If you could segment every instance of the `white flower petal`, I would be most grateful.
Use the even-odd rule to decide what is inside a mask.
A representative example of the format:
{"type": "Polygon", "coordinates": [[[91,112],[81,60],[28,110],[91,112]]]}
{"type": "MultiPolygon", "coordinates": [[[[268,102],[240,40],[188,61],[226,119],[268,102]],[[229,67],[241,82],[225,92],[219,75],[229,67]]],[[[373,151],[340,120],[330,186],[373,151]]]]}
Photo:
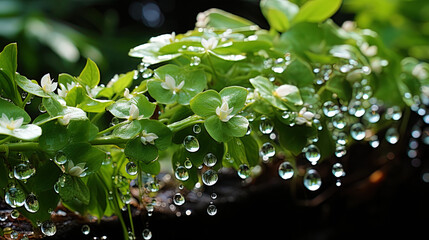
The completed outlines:
{"type": "Polygon", "coordinates": [[[131,120],[138,119],[139,115],[139,111],[138,107],[134,104],[131,104],[130,110],[129,114],[130,112],[129,119],[127,120],[131,120]]]}
{"type": "Polygon", "coordinates": [[[276,95],[282,98],[288,95],[299,91],[297,87],[293,85],[286,84],[279,86],[275,91],[276,95]]]}

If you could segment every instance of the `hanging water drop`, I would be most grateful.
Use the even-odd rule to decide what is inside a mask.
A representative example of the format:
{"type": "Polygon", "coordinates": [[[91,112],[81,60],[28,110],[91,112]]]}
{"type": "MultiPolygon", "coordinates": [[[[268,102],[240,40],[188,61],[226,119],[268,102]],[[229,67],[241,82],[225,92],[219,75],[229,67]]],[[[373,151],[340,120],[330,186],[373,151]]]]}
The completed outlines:
{"type": "Polygon", "coordinates": [[[67,158],[65,154],[62,152],[60,151],[56,153],[54,157],[54,162],[58,164],[59,165],[65,164],[67,162],[67,158]]]}
{"type": "Polygon", "coordinates": [[[81,232],[85,235],[88,235],[90,232],[90,227],[89,226],[85,224],[85,226],[84,224],[81,228],[81,232]]]}
{"type": "Polygon", "coordinates": [[[304,149],[306,159],[313,165],[317,164],[317,163],[320,158],[321,157],[319,148],[315,145],[312,144],[308,146],[304,149]]]}
{"type": "Polygon", "coordinates": [[[275,147],[269,142],[267,142],[263,144],[259,152],[260,156],[262,157],[264,161],[267,161],[269,158],[274,156],[275,154],[275,147]]]}
{"type": "Polygon", "coordinates": [[[184,167],[187,169],[191,169],[193,165],[190,159],[188,157],[184,162],[184,167]]]}
{"type": "Polygon", "coordinates": [[[199,149],[200,148],[198,139],[195,136],[189,135],[185,137],[183,141],[183,144],[185,148],[188,152],[197,152],[199,149]]]}
{"type": "Polygon", "coordinates": [[[178,180],[183,181],[185,181],[189,179],[189,174],[187,170],[184,166],[180,166],[176,168],[175,172],[175,176],[178,180]]]}
{"type": "Polygon", "coordinates": [[[202,180],[205,185],[210,186],[214,185],[218,180],[218,175],[215,170],[209,169],[203,173],[202,176],[202,180]]]}
{"type": "Polygon", "coordinates": [[[339,113],[332,118],[332,123],[334,127],[341,130],[342,129],[347,126],[346,120],[343,114],[341,113],[339,113]]]}
{"type": "Polygon", "coordinates": [[[278,169],[279,176],[283,179],[286,180],[292,178],[294,174],[294,170],[293,167],[289,162],[285,161],[286,162],[281,163],[278,169]]]}
{"type": "Polygon", "coordinates": [[[208,215],[213,216],[217,214],[217,207],[212,203],[210,203],[207,208],[207,211],[208,215]]]}
{"type": "Polygon", "coordinates": [[[361,101],[357,100],[350,102],[350,103],[348,107],[348,111],[350,115],[354,115],[356,117],[362,117],[365,113],[365,109],[362,105],[361,101]]]}
{"type": "Polygon", "coordinates": [[[319,189],[322,183],[321,178],[318,172],[314,169],[308,169],[304,176],[304,185],[307,189],[311,191],[315,191],[319,189]]]}
{"type": "Polygon", "coordinates": [[[192,56],[190,60],[190,66],[197,66],[201,63],[201,59],[197,56],[192,56]]]}
{"type": "Polygon", "coordinates": [[[335,153],[334,153],[336,157],[340,158],[346,155],[347,151],[345,146],[340,144],[336,144],[336,146],[335,153]]]}
{"type": "Polygon", "coordinates": [[[269,118],[265,116],[261,116],[260,121],[259,127],[260,131],[264,134],[269,134],[273,132],[274,126],[272,122],[269,118]]]}
{"type": "Polygon", "coordinates": [[[201,131],[201,125],[199,124],[195,124],[192,129],[194,130],[192,131],[196,134],[199,134],[201,131]]]}
{"type": "Polygon", "coordinates": [[[132,162],[128,162],[126,165],[126,171],[129,175],[134,176],[138,173],[138,168],[136,163],[132,162]]]}
{"type": "Polygon", "coordinates": [[[28,212],[34,213],[38,211],[39,209],[39,203],[36,195],[32,193],[30,193],[27,197],[24,204],[25,208],[28,212]]]}
{"type": "Polygon", "coordinates": [[[217,161],[217,157],[212,153],[207,153],[204,157],[203,159],[203,163],[208,167],[212,167],[216,165],[217,161]]]}
{"type": "Polygon", "coordinates": [[[180,193],[176,193],[173,198],[173,200],[174,204],[180,206],[184,204],[185,203],[185,199],[183,195],[180,193]]]}
{"type": "Polygon", "coordinates": [[[56,231],[56,227],[54,223],[52,221],[48,220],[48,221],[43,222],[40,228],[41,228],[42,233],[46,235],[47,236],[51,236],[55,235],[56,231]]]}
{"type": "Polygon", "coordinates": [[[19,211],[17,209],[13,209],[10,214],[10,217],[13,219],[18,219],[20,215],[19,211]]]}
{"type": "Polygon", "coordinates": [[[36,170],[29,162],[23,162],[25,163],[21,163],[15,166],[14,167],[14,177],[19,180],[25,180],[29,178],[35,174],[36,170]]]}
{"type": "Polygon", "coordinates": [[[145,228],[142,233],[142,236],[144,240],[150,240],[152,237],[152,232],[149,230],[151,229],[145,228]]]}
{"type": "Polygon", "coordinates": [[[353,139],[359,141],[365,138],[365,127],[360,123],[356,123],[352,125],[350,129],[350,133],[353,139]]]}
{"type": "Polygon", "coordinates": [[[25,203],[25,201],[26,197],[24,192],[20,189],[13,186],[6,191],[5,196],[5,202],[13,208],[15,208],[23,206],[25,203]]]}
{"type": "Polygon", "coordinates": [[[378,113],[379,107],[376,105],[372,105],[370,109],[370,110],[365,113],[364,118],[370,123],[377,123],[380,119],[380,114],[378,113]]]}
{"type": "Polygon", "coordinates": [[[389,128],[386,132],[385,137],[388,143],[389,142],[391,144],[396,144],[399,140],[399,134],[396,128],[394,127],[389,128]]]}
{"type": "Polygon", "coordinates": [[[339,106],[334,103],[331,101],[326,101],[323,105],[323,113],[328,117],[332,117],[339,113],[340,111],[339,106]]]}
{"type": "Polygon", "coordinates": [[[286,63],[284,58],[278,58],[274,60],[274,63],[271,69],[272,69],[273,72],[278,73],[283,73],[285,71],[286,67],[286,63]]]}
{"type": "Polygon", "coordinates": [[[237,172],[238,176],[242,179],[245,179],[249,177],[251,172],[250,168],[245,164],[241,164],[239,167],[238,171],[237,172]]]}
{"type": "Polygon", "coordinates": [[[143,79],[145,79],[149,78],[153,76],[153,70],[149,68],[144,69],[142,72],[141,70],[141,75],[143,79]]]}
{"type": "Polygon", "coordinates": [[[370,137],[369,142],[369,143],[372,148],[376,148],[378,147],[380,143],[377,135],[374,135],[370,137]]]}
{"type": "Polygon", "coordinates": [[[345,172],[343,167],[342,164],[337,162],[338,163],[335,163],[332,167],[332,173],[334,176],[338,178],[341,177],[345,176],[345,172]]]}

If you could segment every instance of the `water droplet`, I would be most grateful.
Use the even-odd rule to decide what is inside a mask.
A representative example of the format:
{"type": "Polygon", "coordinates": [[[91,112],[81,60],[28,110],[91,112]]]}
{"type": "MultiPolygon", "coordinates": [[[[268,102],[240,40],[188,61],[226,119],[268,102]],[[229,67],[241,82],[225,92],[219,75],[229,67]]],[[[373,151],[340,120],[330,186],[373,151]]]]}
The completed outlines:
{"type": "Polygon", "coordinates": [[[348,109],[348,111],[350,115],[354,115],[356,117],[362,117],[365,113],[365,109],[360,101],[353,101],[349,104],[348,109]]]}
{"type": "Polygon", "coordinates": [[[198,151],[200,146],[199,147],[199,142],[197,138],[191,135],[189,135],[185,137],[183,141],[183,144],[185,148],[188,152],[196,152],[198,151]]]}
{"type": "Polygon", "coordinates": [[[216,165],[217,161],[217,157],[212,153],[207,153],[204,157],[203,159],[203,163],[208,167],[212,167],[216,165]]]}
{"type": "Polygon", "coordinates": [[[67,162],[67,158],[65,154],[62,152],[60,151],[56,153],[54,157],[54,162],[58,164],[59,165],[65,164],[67,162]]]}
{"type": "Polygon", "coordinates": [[[174,205],[175,204],[179,206],[183,205],[185,203],[185,199],[183,195],[180,193],[176,193],[173,198],[174,205]]]}
{"type": "Polygon", "coordinates": [[[314,169],[310,169],[305,173],[304,178],[304,185],[307,189],[311,191],[315,191],[319,189],[322,183],[321,178],[318,172],[314,169]]]}
{"type": "Polygon", "coordinates": [[[342,129],[347,125],[346,120],[343,114],[341,113],[339,113],[332,118],[332,122],[334,127],[341,130],[342,129]]]}
{"type": "Polygon", "coordinates": [[[388,143],[389,142],[391,144],[396,144],[399,140],[399,134],[396,128],[393,127],[389,128],[386,132],[385,137],[388,143]]]}
{"type": "Polygon", "coordinates": [[[7,212],[3,211],[1,212],[0,213],[0,221],[3,222],[7,220],[8,216],[7,212]]]}
{"type": "Polygon", "coordinates": [[[283,73],[286,68],[286,63],[284,58],[277,58],[276,60],[275,58],[273,65],[271,69],[276,73],[283,73]]]}
{"type": "Polygon", "coordinates": [[[362,87],[362,98],[366,100],[370,98],[373,94],[372,87],[370,85],[366,85],[362,87]]]}
{"type": "Polygon", "coordinates": [[[369,142],[370,146],[374,148],[377,148],[378,147],[380,143],[377,135],[374,135],[370,137],[369,142]]]}
{"type": "Polygon", "coordinates": [[[210,197],[211,197],[211,199],[215,200],[217,198],[217,194],[214,192],[213,192],[210,197]]]}
{"type": "Polygon", "coordinates": [[[321,156],[320,153],[319,148],[315,145],[312,144],[308,146],[304,149],[306,159],[313,165],[317,164],[317,163],[321,156]]]}
{"type": "Polygon", "coordinates": [[[353,139],[359,141],[365,138],[365,127],[360,123],[355,123],[351,126],[350,131],[350,133],[353,139]]]}
{"type": "Polygon", "coordinates": [[[283,179],[287,180],[288,179],[292,178],[294,174],[294,170],[292,165],[288,162],[286,161],[282,163],[281,163],[278,169],[279,176],[283,179]]]}
{"type": "Polygon", "coordinates": [[[261,116],[260,121],[259,127],[260,131],[264,134],[269,134],[273,132],[274,126],[272,122],[269,118],[265,116],[261,116]]]}
{"type": "Polygon", "coordinates": [[[335,152],[335,156],[339,158],[340,158],[346,155],[347,151],[345,146],[343,145],[337,144],[336,147],[335,152]]]}
{"type": "Polygon", "coordinates": [[[36,170],[29,162],[23,162],[25,163],[21,163],[15,166],[14,167],[14,177],[19,180],[25,180],[29,178],[35,174],[36,170]]]}
{"type": "Polygon", "coordinates": [[[175,175],[176,178],[181,181],[185,181],[189,179],[189,174],[186,168],[182,166],[180,166],[176,168],[175,175]]]}
{"type": "Polygon", "coordinates": [[[202,176],[202,180],[205,185],[210,186],[214,185],[218,180],[218,175],[215,170],[209,169],[203,173],[202,176]]]}
{"type": "Polygon", "coordinates": [[[335,163],[332,167],[332,174],[336,177],[338,178],[341,177],[345,176],[345,172],[343,167],[341,163],[335,163]]]}
{"type": "Polygon", "coordinates": [[[201,125],[199,124],[195,124],[193,127],[193,131],[195,134],[199,134],[201,131],[201,125]]]}
{"type": "Polygon", "coordinates": [[[26,210],[32,213],[34,213],[38,211],[39,209],[39,203],[36,195],[32,193],[30,193],[27,197],[24,204],[26,210]]]}
{"type": "Polygon", "coordinates": [[[269,158],[274,156],[275,154],[275,147],[269,142],[267,142],[263,144],[259,152],[260,156],[262,157],[264,161],[268,160],[269,158]]]}
{"type": "Polygon", "coordinates": [[[293,122],[295,119],[297,115],[297,113],[292,111],[287,110],[283,112],[282,113],[282,118],[288,122],[289,123],[293,122]]]}
{"type": "Polygon", "coordinates": [[[380,114],[378,113],[379,107],[376,105],[372,105],[370,109],[370,110],[365,113],[364,117],[368,122],[373,123],[377,123],[380,119],[380,114]]]}
{"type": "Polygon", "coordinates": [[[48,221],[43,222],[40,228],[41,228],[42,233],[46,235],[47,236],[51,236],[55,235],[56,231],[56,227],[54,223],[52,221],[48,220],[48,221]]]}
{"type": "Polygon", "coordinates": [[[126,171],[129,175],[134,176],[138,173],[138,168],[136,163],[132,162],[128,162],[126,165],[126,171]]]}
{"type": "Polygon", "coordinates": [[[201,63],[201,59],[197,56],[192,56],[190,60],[191,60],[190,62],[190,66],[197,66],[201,63]]]}
{"type": "Polygon", "coordinates": [[[387,109],[385,114],[385,118],[388,120],[392,119],[392,120],[396,121],[402,118],[402,112],[400,107],[398,106],[394,106],[387,109]]]}
{"type": "Polygon", "coordinates": [[[334,103],[331,101],[326,101],[323,105],[323,113],[328,117],[332,117],[339,113],[340,111],[339,106],[334,103]]]}
{"type": "Polygon", "coordinates": [[[13,239],[18,239],[19,235],[19,233],[13,230],[10,234],[10,238],[13,239]]]}
{"type": "Polygon", "coordinates": [[[145,228],[142,233],[142,236],[144,240],[150,240],[152,237],[152,232],[149,230],[151,229],[145,228]]]}
{"type": "Polygon", "coordinates": [[[81,228],[81,232],[85,235],[88,235],[90,232],[90,227],[89,226],[85,224],[85,226],[84,224],[81,228]]]}
{"type": "Polygon", "coordinates": [[[212,203],[208,205],[207,210],[208,215],[213,216],[217,214],[217,207],[213,204],[212,203]]]}
{"type": "Polygon", "coordinates": [[[10,214],[10,217],[13,219],[18,219],[20,215],[19,211],[17,209],[13,209],[10,214]]]}
{"type": "Polygon", "coordinates": [[[251,171],[249,167],[245,164],[241,164],[239,167],[239,168],[237,172],[238,176],[242,179],[245,179],[249,177],[251,173],[251,171]]]}
{"type": "Polygon", "coordinates": [[[15,208],[23,206],[25,203],[25,201],[26,197],[24,192],[20,189],[13,186],[8,189],[5,194],[5,202],[13,208],[15,208]]]}
{"type": "Polygon", "coordinates": [[[147,69],[144,69],[141,73],[142,78],[145,79],[149,78],[153,76],[153,70],[149,68],[145,68],[147,69]]]}
{"type": "Polygon", "coordinates": [[[190,159],[188,157],[184,162],[184,167],[187,169],[191,169],[193,165],[190,159]]]}
{"type": "Polygon", "coordinates": [[[333,138],[336,142],[336,144],[342,145],[346,145],[348,140],[347,139],[347,134],[344,132],[336,132],[336,130],[333,134],[333,138]]]}

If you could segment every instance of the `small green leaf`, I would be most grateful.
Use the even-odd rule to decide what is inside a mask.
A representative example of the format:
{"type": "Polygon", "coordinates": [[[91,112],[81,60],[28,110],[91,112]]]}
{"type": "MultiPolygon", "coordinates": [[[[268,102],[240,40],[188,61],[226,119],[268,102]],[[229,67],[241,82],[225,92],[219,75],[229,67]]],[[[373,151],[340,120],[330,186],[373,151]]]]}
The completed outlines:
{"type": "Polygon", "coordinates": [[[125,99],[121,99],[117,101],[113,104],[107,107],[107,110],[111,112],[115,117],[123,119],[127,119],[130,115],[130,109],[132,104],[135,104],[139,110],[139,116],[143,117],[144,118],[149,118],[153,115],[156,105],[155,103],[151,103],[147,98],[147,97],[141,94],[134,97],[130,100],[125,99]]]}
{"type": "Polygon", "coordinates": [[[134,71],[127,72],[129,73],[119,75],[117,80],[113,83],[112,88],[115,94],[122,94],[124,91],[124,89],[130,87],[132,83],[135,73],[135,71],[134,71]]]}
{"type": "Polygon", "coordinates": [[[93,88],[99,84],[100,78],[100,73],[98,68],[96,64],[92,60],[88,58],[87,61],[87,62],[84,68],[79,76],[78,81],[79,79],[80,83],[91,88],[93,88]]]}
{"type": "Polygon", "coordinates": [[[220,94],[213,90],[207,90],[207,91],[197,94],[190,102],[190,106],[193,112],[198,115],[202,117],[208,117],[212,115],[216,114],[216,108],[221,106],[222,102],[222,100],[220,94]]]}
{"type": "Polygon", "coordinates": [[[84,182],[78,177],[73,177],[69,175],[66,174],[62,176],[62,177],[64,181],[64,185],[60,185],[59,190],[59,194],[62,199],[66,202],[71,202],[75,200],[77,200],[86,205],[89,204],[90,200],[90,192],[88,188],[84,182]]]}
{"type": "Polygon", "coordinates": [[[59,150],[65,147],[68,143],[68,135],[66,127],[61,125],[56,121],[51,121],[42,125],[42,130],[43,134],[40,136],[39,141],[39,147],[44,150],[48,152],[54,152],[59,150]]]}
{"type": "Polygon", "coordinates": [[[156,175],[160,173],[161,167],[159,161],[156,160],[149,163],[139,162],[139,165],[143,172],[148,173],[146,174],[156,175]]]}
{"type": "Polygon", "coordinates": [[[159,121],[147,119],[142,119],[144,120],[139,120],[141,127],[142,132],[143,130],[147,133],[153,133],[157,135],[158,137],[159,138],[154,141],[156,147],[160,150],[164,150],[168,148],[171,144],[172,138],[172,133],[170,129],[165,125],[159,121]]]}
{"type": "Polygon", "coordinates": [[[62,150],[67,157],[68,160],[72,161],[75,166],[80,163],[85,163],[85,168],[88,168],[84,172],[88,175],[93,173],[97,171],[101,167],[102,163],[106,157],[106,153],[95,147],[93,147],[88,143],[81,142],[79,143],[70,143],[62,150]]]}
{"type": "Polygon", "coordinates": [[[163,46],[167,45],[166,43],[154,42],[148,42],[150,43],[143,44],[136,47],[135,47],[129,51],[129,56],[135,57],[142,58],[142,62],[149,64],[156,64],[174,59],[182,55],[180,54],[182,53],[166,54],[160,54],[160,50],[163,46]]]}
{"type": "Polygon", "coordinates": [[[94,139],[96,136],[98,132],[98,127],[93,124],[88,120],[90,119],[86,119],[84,120],[76,120],[70,121],[70,122],[67,127],[68,134],[70,143],[71,142],[88,142],[94,139]]]}
{"type": "Polygon", "coordinates": [[[131,139],[137,136],[141,131],[141,124],[138,122],[140,121],[132,121],[130,122],[114,129],[113,134],[115,136],[124,139],[131,139]]]}
{"type": "Polygon", "coordinates": [[[97,174],[92,174],[88,179],[87,184],[90,194],[90,200],[88,205],[88,209],[91,214],[99,218],[103,217],[107,207],[107,199],[108,201],[107,194],[109,190],[110,189],[106,189],[102,179],[97,175],[100,173],[95,173],[97,174]]]}
{"type": "Polygon", "coordinates": [[[302,21],[313,22],[322,22],[332,16],[341,6],[342,0],[310,0],[305,3],[300,9],[298,13],[293,20],[293,23],[304,22],[302,21]]]}
{"type": "Polygon", "coordinates": [[[211,137],[215,140],[219,142],[225,142],[229,141],[233,137],[240,137],[244,136],[247,131],[248,125],[248,121],[246,118],[239,115],[235,116],[226,122],[222,122],[217,115],[213,115],[205,120],[204,126],[211,137]]]}
{"type": "Polygon", "coordinates": [[[0,99],[0,118],[4,113],[9,119],[12,118],[15,120],[16,120],[19,118],[23,118],[23,124],[29,123],[31,120],[30,116],[29,116],[25,110],[17,106],[12,103],[2,99],[0,99]]]}
{"type": "Polygon", "coordinates": [[[246,150],[244,145],[240,138],[233,138],[227,142],[227,147],[229,155],[230,158],[234,160],[232,164],[233,167],[237,169],[242,164],[250,165],[247,159],[246,150]]]}
{"type": "Polygon", "coordinates": [[[259,3],[263,14],[267,20],[270,25],[270,27],[279,32],[284,32],[288,30],[290,26],[291,22],[299,10],[299,7],[295,4],[291,2],[287,1],[279,0],[263,0],[259,3]]]}
{"type": "MultiPolygon", "coordinates": [[[[3,51],[0,54],[0,67],[7,76],[10,82],[14,80],[16,71],[17,71],[17,44],[15,43],[11,43],[4,47],[3,51]]],[[[11,82],[8,83],[12,86],[14,84],[11,82]]]]}
{"type": "Polygon", "coordinates": [[[40,97],[50,97],[49,94],[47,94],[37,82],[34,82],[21,75],[17,73],[16,76],[15,80],[18,86],[27,92],[40,97]]]}
{"type": "Polygon", "coordinates": [[[144,145],[141,141],[139,137],[129,141],[126,145],[125,150],[124,152],[126,156],[135,161],[140,162],[149,163],[154,160],[158,157],[158,149],[154,146],[150,144],[148,144],[144,145]]]}
{"type": "Polygon", "coordinates": [[[234,108],[232,112],[231,111],[231,115],[234,115],[241,111],[242,108],[244,107],[248,92],[245,88],[241,87],[232,86],[230,87],[226,87],[222,89],[219,93],[223,101],[224,100],[229,103],[228,104],[229,108],[234,108]]]}
{"type": "Polygon", "coordinates": [[[264,99],[269,103],[275,107],[282,110],[286,110],[287,108],[285,105],[284,101],[273,94],[274,90],[274,86],[273,85],[267,78],[260,76],[258,76],[258,77],[250,79],[249,81],[258,92],[260,96],[264,99]]]}
{"type": "Polygon", "coordinates": [[[213,8],[201,13],[205,20],[203,26],[198,26],[201,27],[211,27],[219,29],[228,29],[243,28],[252,26],[256,26],[255,24],[246,19],[222,10],[213,8]]]}

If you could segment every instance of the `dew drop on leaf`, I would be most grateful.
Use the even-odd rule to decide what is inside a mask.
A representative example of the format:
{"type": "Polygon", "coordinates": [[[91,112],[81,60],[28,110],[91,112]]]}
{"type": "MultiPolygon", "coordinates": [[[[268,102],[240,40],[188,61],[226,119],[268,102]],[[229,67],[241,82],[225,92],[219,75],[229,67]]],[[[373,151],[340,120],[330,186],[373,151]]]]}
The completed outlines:
{"type": "Polygon", "coordinates": [[[275,147],[269,142],[267,142],[263,144],[259,152],[260,156],[262,157],[264,161],[268,160],[269,158],[274,156],[275,154],[275,147]]]}
{"type": "Polygon", "coordinates": [[[263,115],[260,119],[260,122],[259,127],[260,131],[264,134],[269,134],[273,132],[274,126],[272,122],[268,117],[264,116],[263,115]]]}
{"type": "Polygon", "coordinates": [[[185,181],[189,179],[189,174],[187,170],[184,166],[180,166],[176,168],[175,172],[175,176],[178,180],[183,181],[185,181]]]}
{"type": "Polygon", "coordinates": [[[331,101],[325,101],[327,102],[323,103],[323,113],[328,117],[333,117],[340,112],[339,106],[337,105],[331,101]]]}
{"type": "Polygon", "coordinates": [[[65,154],[62,152],[60,151],[56,153],[54,157],[54,162],[58,164],[59,165],[65,164],[67,162],[67,158],[65,154]]]}
{"type": "Polygon", "coordinates": [[[128,162],[126,165],[126,171],[129,175],[134,176],[137,174],[138,170],[138,169],[137,165],[133,162],[128,162]]]}
{"type": "Polygon", "coordinates": [[[365,127],[360,123],[355,123],[351,126],[350,131],[350,133],[353,139],[359,141],[365,138],[365,127]]]}
{"type": "Polygon", "coordinates": [[[399,134],[396,128],[393,127],[389,128],[386,132],[385,137],[388,143],[389,142],[391,144],[396,144],[399,140],[399,134]]]}
{"type": "Polygon", "coordinates": [[[217,161],[217,157],[212,153],[207,153],[204,157],[203,159],[203,163],[208,167],[212,167],[216,165],[217,161]]]}
{"type": "Polygon", "coordinates": [[[25,201],[26,197],[24,192],[20,189],[13,186],[8,189],[5,194],[5,202],[13,208],[15,208],[23,206],[25,203],[25,201]]]}
{"type": "Polygon", "coordinates": [[[185,148],[188,152],[197,152],[199,149],[199,143],[198,139],[195,136],[189,135],[185,137],[183,141],[183,144],[185,148]]]}
{"type": "Polygon", "coordinates": [[[319,189],[322,183],[321,178],[318,172],[314,169],[310,169],[305,173],[304,178],[304,185],[307,189],[311,191],[315,191],[319,189]]]}
{"type": "Polygon", "coordinates": [[[285,161],[279,165],[278,172],[280,177],[285,180],[292,178],[294,174],[294,170],[292,165],[289,162],[285,161]]]}
{"type": "Polygon", "coordinates": [[[38,211],[39,209],[39,203],[36,195],[32,193],[30,193],[27,197],[24,204],[25,208],[28,212],[34,213],[38,211]]]}
{"type": "Polygon", "coordinates": [[[201,131],[201,125],[199,124],[195,124],[192,129],[194,130],[192,131],[196,134],[199,134],[201,131]]]}
{"type": "Polygon", "coordinates": [[[29,162],[24,162],[14,166],[14,177],[19,180],[25,180],[29,178],[35,174],[36,170],[29,162]]]}
{"type": "Polygon", "coordinates": [[[10,214],[10,217],[13,219],[18,219],[20,215],[19,211],[17,209],[13,209],[10,214]]]}

